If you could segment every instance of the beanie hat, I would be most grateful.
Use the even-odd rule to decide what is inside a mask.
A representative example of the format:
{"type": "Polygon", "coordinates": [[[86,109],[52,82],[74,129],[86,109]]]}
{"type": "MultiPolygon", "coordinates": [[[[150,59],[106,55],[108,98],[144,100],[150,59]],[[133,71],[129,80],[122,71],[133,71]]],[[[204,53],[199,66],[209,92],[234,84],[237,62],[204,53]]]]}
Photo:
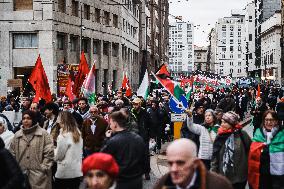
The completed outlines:
{"type": "Polygon", "coordinates": [[[234,127],[239,121],[240,117],[239,119],[239,115],[232,111],[228,111],[230,112],[225,112],[227,113],[223,114],[222,119],[226,122],[230,124],[230,125],[234,127]]]}
{"type": "Polygon", "coordinates": [[[87,172],[91,170],[96,169],[104,171],[113,177],[117,177],[118,173],[119,173],[119,169],[118,165],[115,160],[111,155],[104,153],[94,153],[83,160],[82,167],[82,171],[85,176],[87,172]]]}

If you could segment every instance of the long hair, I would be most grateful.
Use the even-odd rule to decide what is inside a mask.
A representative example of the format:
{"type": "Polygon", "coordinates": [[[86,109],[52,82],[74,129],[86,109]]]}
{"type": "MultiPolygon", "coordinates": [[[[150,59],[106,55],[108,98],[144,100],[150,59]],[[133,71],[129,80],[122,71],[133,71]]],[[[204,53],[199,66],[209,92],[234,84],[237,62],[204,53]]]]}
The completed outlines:
{"type": "Polygon", "coordinates": [[[73,136],[73,140],[75,144],[76,143],[80,141],[81,134],[80,134],[77,123],[75,119],[72,114],[68,111],[63,111],[59,113],[58,120],[60,125],[64,125],[63,126],[62,128],[63,132],[71,132],[73,136]]]}

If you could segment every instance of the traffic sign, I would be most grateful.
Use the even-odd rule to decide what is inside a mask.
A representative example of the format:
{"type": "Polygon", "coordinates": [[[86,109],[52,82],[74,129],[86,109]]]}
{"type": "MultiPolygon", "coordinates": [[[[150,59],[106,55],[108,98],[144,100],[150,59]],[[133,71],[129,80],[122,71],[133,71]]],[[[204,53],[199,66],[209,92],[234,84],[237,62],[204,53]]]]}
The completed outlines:
{"type": "Polygon", "coordinates": [[[186,114],[177,114],[171,113],[171,122],[184,122],[186,119],[186,114]]]}
{"type": "Polygon", "coordinates": [[[171,97],[169,104],[169,106],[172,112],[179,114],[183,113],[188,107],[188,103],[186,97],[182,95],[180,98],[180,100],[178,101],[173,97],[171,97]]]}

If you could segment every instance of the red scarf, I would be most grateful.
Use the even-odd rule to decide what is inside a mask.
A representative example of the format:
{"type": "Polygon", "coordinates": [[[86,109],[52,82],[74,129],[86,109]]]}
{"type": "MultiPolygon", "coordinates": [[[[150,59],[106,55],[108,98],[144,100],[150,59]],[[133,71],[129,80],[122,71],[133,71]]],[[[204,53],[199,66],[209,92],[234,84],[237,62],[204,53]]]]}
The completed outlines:
{"type": "Polygon", "coordinates": [[[237,130],[242,129],[242,125],[238,124],[233,127],[229,129],[224,129],[223,127],[219,127],[218,131],[218,135],[227,134],[229,134],[235,132],[237,130]]]}

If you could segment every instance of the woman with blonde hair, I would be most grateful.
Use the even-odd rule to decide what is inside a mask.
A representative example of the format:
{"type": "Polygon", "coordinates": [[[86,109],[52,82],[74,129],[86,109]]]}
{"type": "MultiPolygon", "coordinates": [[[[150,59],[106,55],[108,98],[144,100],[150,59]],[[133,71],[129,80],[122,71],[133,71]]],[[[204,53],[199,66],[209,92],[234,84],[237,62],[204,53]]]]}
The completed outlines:
{"type": "Polygon", "coordinates": [[[76,189],[79,187],[81,178],[83,175],[81,171],[82,161],[83,145],[83,141],[79,130],[76,121],[71,113],[67,111],[59,112],[57,123],[58,122],[60,126],[60,133],[57,140],[57,147],[55,150],[55,160],[57,163],[57,170],[55,176],[55,184],[56,188],[65,189],[76,189]]]}

